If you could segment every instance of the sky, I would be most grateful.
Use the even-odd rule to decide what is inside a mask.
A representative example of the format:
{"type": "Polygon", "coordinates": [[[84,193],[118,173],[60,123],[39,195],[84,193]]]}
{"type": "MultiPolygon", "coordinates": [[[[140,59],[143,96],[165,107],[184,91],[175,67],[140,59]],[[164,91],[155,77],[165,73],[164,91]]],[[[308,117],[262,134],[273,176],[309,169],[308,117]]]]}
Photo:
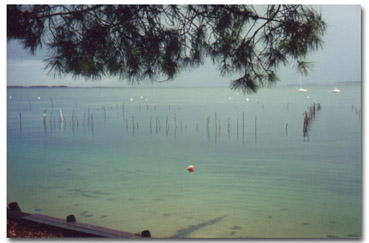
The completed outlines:
{"type": "MultiPolygon", "coordinates": [[[[323,48],[309,55],[307,60],[313,62],[313,69],[308,77],[304,77],[302,82],[308,84],[330,84],[336,82],[361,81],[361,6],[357,4],[355,5],[314,5],[315,8],[320,11],[328,26],[326,33],[323,37],[324,43],[323,48]]],[[[49,75],[47,70],[44,69],[46,64],[44,60],[47,56],[44,50],[40,50],[33,56],[26,51],[19,45],[17,41],[7,41],[7,59],[6,64],[7,78],[7,85],[57,85],[80,86],[127,86],[127,80],[119,80],[115,77],[105,78],[95,81],[87,81],[82,78],[74,78],[70,76],[56,77],[49,75]]],[[[165,86],[229,86],[231,80],[239,76],[222,77],[216,66],[209,61],[202,66],[196,69],[182,72],[172,81],[161,84],[148,82],[141,83],[140,86],[160,87],[165,86]]],[[[286,67],[281,66],[277,73],[280,80],[279,84],[297,84],[299,76],[295,70],[289,65],[286,67]]]]}

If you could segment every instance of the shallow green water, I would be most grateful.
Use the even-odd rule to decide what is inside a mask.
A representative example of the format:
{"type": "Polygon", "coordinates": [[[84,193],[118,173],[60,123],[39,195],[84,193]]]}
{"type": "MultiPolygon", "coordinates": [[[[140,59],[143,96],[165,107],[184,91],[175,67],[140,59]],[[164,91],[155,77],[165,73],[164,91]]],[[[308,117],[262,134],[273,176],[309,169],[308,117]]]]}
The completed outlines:
{"type": "Polygon", "coordinates": [[[78,221],[133,232],[149,229],[153,237],[198,238],[298,238],[361,237],[361,116],[354,109],[361,110],[361,86],[340,86],[341,93],[328,93],[332,86],[310,86],[307,93],[297,93],[294,87],[287,86],[261,90],[257,95],[238,94],[226,88],[43,88],[7,88],[7,201],[17,201],[24,212],[40,213],[63,218],[69,214],[74,214],[78,221]],[[303,114],[313,102],[320,103],[322,107],[312,123],[308,139],[302,136],[303,114]],[[196,167],[192,175],[185,170],[190,163],[196,167]],[[64,117],[64,124],[59,124],[60,108],[64,117]],[[46,119],[43,125],[43,114],[46,109],[46,119]],[[22,123],[18,122],[21,111],[22,123]]]}

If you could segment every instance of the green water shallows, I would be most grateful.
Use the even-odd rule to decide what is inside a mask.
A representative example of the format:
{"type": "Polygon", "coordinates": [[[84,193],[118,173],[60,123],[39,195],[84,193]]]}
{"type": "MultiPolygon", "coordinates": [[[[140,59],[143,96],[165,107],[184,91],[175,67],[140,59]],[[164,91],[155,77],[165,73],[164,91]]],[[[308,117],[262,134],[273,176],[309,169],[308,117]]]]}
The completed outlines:
{"type": "Polygon", "coordinates": [[[42,213],[62,218],[73,213],[78,221],[133,232],[149,229],[154,237],[223,238],[324,238],[339,237],[344,238],[361,237],[361,86],[340,86],[341,93],[329,93],[329,86],[310,86],[307,93],[297,93],[293,87],[277,87],[261,90],[258,94],[244,95],[225,88],[7,88],[7,201],[18,201],[23,211],[42,213]],[[308,138],[302,138],[303,112],[315,102],[323,105],[311,125],[308,138]],[[185,170],[190,163],[196,167],[192,175],[185,170]],[[65,122],[59,123],[61,108],[65,122]],[[43,124],[43,114],[46,110],[46,118],[43,124]],[[23,120],[20,125],[19,112],[23,120]]]}

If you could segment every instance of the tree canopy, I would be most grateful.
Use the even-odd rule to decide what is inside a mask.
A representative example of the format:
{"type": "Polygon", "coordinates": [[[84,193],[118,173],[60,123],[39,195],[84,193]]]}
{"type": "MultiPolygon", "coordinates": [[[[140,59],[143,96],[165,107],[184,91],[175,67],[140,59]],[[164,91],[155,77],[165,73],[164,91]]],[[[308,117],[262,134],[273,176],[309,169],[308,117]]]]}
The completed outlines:
{"type": "Polygon", "coordinates": [[[218,66],[221,75],[239,74],[239,78],[231,82],[231,89],[240,89],[245,92],[256,92],[257,88],[274,83],[278,80],[276,71],[281,64],[286,65],[293,60],[301,73],[307,74],[308,64],[305,60],[308,53],[321,48],[326,25],[319,13],[311,7],[299,5],[274,5],[262,6],[240,5],[68,5],[7,5],[7,38],[20,40],[23,46],[33,54],[37,48],[47,47],[49,52],[46,68],[53,74],[71,74],[76,77],[80,76],[90,79],[98,79],[104,76],[117,76],[121,79],[127,79],[132,82],[138,82],[146,79],[159,82],[174,79],[179,72],[187,68],[194,68],[203,64],[206,58],[210,58],[218,66]]]}

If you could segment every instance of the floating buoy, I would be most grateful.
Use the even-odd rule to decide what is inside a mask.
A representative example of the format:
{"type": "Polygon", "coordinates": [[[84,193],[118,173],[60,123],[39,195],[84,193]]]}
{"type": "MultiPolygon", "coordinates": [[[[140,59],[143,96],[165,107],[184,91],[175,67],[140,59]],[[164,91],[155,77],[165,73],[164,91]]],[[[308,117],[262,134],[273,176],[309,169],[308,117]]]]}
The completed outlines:
{"type": "Polygon", "coordinates": [[[192,165],[191,165],[187,167],[188,172],[192,173],[191,172],[193,173],[194,169],[194,166],[192,165]]]}

